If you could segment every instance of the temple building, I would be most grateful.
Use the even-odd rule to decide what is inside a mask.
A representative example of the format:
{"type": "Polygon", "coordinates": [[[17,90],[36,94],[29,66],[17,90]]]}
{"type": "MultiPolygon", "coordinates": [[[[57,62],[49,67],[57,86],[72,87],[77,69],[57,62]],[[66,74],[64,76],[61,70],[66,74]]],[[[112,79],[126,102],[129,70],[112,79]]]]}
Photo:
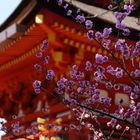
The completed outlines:
{"type": "MultiPolygon", "coordinates": [[[[24,139],[47,140],[88,140],[89,135],[91,132],[87,129],[76,130],[72,129],[64,130],[72,123],[78,124],[71,111],[64,103],[60,102],[58,95],[55,94],[53,89],[60,77],[67,76],[69,71],[71,70],[72,65],[77,64],[82,69],[84,69],[84,65],[87,60],[94,61],[94,57],[96,53],[101,53],[99,54],[110,56],[106,50],[101,49],[98,43],[93,41],[88,41],[86,29],[69,16],[68,16],[64,9],[57,4],[56,0],[31,0],[21,0],[21,1],[9,17],[4,22],[0,24],[0,99],[0,118],[6,119],[6,123],[4,125],[6,129],[5,132],[6,134],[2,136],[1,140],[20,140],[24,139]],[[39,51],[43,41],[48,41],[48,46],[44,55],[49,56],[49,61],[47,65],[44,65],[45,69],[38,72],[35,71],[34,64],[42,64],[42,59],[37,57],[39,51]],[[42,80],[47,90],[44,90],[37,94],[33,88],[33,82],[37,79],[42,80]],[[55,78],[50,82],[46,82],[44,79],[47,69],[53,69],[55,73],[55,78]],[[54,124],[58,127],[51,129],[50,124],[54,124]],[[30,133],[31,130],[36,133],[30,133]],[[50,138],[46,137],[50,135],[50,138]],[[18,127],[18,130],[15,128],[18,127]]],[[[115,21],[112,14],[109,10],[104,8],[110,1],[101,0],[97,1],[89,0],[82,0],[76,1],[76,0],[71,3],[82,11],[88,16],[89,15],[95,16],[93,17],[94,31],[103,30],[104,26],[113,28],[115,21]]],[[[114,110],[121,100],[123,100],[123,106],[128,106],[130,102],[129,96],[121,91],[115,91],[114,89],[108,90],[101,84],[101,97],[111,97],[113,104],[110,109],[114,110]]],[[[132,37],[126,37],[127,42],[134,44],[137,42],[140,37],[138,34],[140,30],[140,26],[136,22],[139,11],[126,19],[126,23],[132,31],[132,37]]],[[[117,140],[121,134],[119,130],[112,135],[112,140],[117,140]]],[[[114,31],[110,38],[115,41],[118,32],[114,31]]],[[[103,124],[105,124],[102,129],[109,135],[109,131],[103,119],[103,124]]],[[[125,140],[129,140],[130,136],[129,132],[123,135],[125,140]]],[[[130,82],[129,78],[124,79],[120,79],[121,83],[130,82]]],[[[121,59],[122,55],[116,52],[115,53],[116,59],[121,59]]],[[[136,58],[133,63],[140,63],[140,57],[136,58]]]]}

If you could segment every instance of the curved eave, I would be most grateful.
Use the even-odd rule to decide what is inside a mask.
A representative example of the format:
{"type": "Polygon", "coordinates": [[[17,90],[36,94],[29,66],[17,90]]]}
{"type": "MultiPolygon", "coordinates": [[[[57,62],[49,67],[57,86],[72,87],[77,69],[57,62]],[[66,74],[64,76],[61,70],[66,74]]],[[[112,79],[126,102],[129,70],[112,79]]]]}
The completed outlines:
{"type": "Polygon", "coordinates": [[[0,32],[7,28],[9,26],[13,24],[14,23],[21,24],[22,22],[31,12],[37,5],[37,1],[36,0],[32,0],[28,1],[27,0],[23,0],[21,3],[16,9],[10,16],[0,27],[0,32]]]}

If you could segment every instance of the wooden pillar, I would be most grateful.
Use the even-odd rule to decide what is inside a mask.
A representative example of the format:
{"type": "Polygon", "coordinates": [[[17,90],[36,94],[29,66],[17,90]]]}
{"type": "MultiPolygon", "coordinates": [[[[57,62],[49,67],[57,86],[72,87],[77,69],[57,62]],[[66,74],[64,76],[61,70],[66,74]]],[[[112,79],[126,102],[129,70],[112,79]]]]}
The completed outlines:
{"type": "Polygon", "coordinates": [[[85,139],[82,139],[82,135],[80,135],[80,133],[76,130],[69,130],[68,136],[68,140],[83,140],[85,139]]]}

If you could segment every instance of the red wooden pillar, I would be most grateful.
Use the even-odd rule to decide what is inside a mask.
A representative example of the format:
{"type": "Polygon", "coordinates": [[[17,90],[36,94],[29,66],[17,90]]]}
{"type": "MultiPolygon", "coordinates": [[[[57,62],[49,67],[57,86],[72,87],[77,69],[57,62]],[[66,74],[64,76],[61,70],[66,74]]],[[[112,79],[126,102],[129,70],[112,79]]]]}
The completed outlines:
{"type": "Polygon", "coordinates": [[[80,135],[80,133],[76,130],[69,130],[68,136],[68,140],[83,140],[85,139],[82,139],[82,135],[80,135]]]}

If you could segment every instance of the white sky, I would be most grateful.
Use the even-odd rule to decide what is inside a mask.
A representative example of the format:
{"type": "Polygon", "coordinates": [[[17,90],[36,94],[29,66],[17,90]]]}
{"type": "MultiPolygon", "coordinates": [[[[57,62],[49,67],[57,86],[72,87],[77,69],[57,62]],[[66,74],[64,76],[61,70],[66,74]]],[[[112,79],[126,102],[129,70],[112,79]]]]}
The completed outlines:
{"type": "MultiPolygon", "coordinates": [[[[1,136],[6,134],[5,133],[5,132],[0,130],[0,140],[1,140],[1,136]]],[[[0,118],[0,122],[2,122],[6,123],[7,122],[4,118],[0,118]]],[[[0,128],[1,130],[2,126],[0,123],[0,128]]]]}
{"type": "Polygon", "coordinates": [[[0,25],[10,16],[8,15],[12,15],[11,14],[14,10],[19,4],[22,0],[0,0],[0,25]]]}

